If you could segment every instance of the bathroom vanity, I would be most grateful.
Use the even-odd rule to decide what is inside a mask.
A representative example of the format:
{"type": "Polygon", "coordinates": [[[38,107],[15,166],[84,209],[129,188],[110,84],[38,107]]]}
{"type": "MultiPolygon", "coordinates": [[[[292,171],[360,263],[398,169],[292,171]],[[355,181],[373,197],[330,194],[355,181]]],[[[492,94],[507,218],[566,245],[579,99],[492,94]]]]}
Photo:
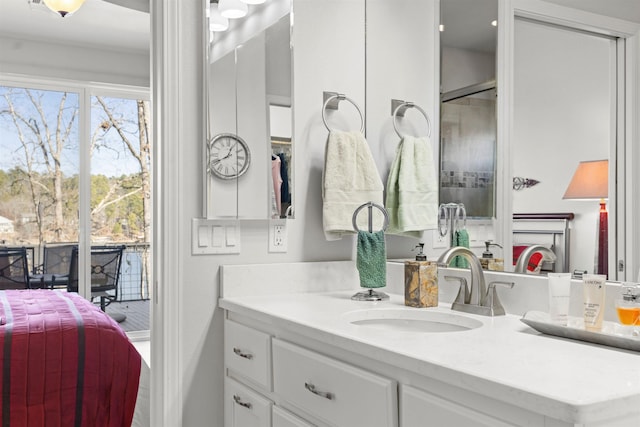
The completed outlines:
{"type": "MultiPolygon", "coordinates": [[[[538,333],[521,322],[518,314],[488,317],[450,311],[449,306],[458,284],[441,281],[440,307],[420,309],[403,306],[401,264],[389,264],[387,281],[390,300],[376,303],[353,301],[349,298],[357,289],[357,272],[352,262],[329,262],[262,265],[224,266],[222,270],[220,307],[225,310],[225,426],[346,426],[350,427],[417,426],[621,426],[640,425],[640,353],[556,338],[538,333]],[[273,284],[266,277],[278,277],[269,271],[287,267],[289,280],[273,284]]],[[[515,293],[525,293],[527,285],[516,282],[510,297],[503,301],[509,314],[515,293]]]]}

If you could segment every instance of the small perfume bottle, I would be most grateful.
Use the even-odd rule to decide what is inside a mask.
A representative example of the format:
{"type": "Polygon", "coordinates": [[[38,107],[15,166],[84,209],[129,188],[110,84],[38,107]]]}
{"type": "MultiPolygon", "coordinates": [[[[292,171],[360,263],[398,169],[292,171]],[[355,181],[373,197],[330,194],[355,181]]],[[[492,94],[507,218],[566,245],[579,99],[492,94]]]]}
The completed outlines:
{"type": "Polygon", "coordinates": [[[636,286],[624,283],[623,288],[622,297],[616,300],[616,309],[619,321],[622,325],[631,326],[640,326],[640,289],[636,286]]]}

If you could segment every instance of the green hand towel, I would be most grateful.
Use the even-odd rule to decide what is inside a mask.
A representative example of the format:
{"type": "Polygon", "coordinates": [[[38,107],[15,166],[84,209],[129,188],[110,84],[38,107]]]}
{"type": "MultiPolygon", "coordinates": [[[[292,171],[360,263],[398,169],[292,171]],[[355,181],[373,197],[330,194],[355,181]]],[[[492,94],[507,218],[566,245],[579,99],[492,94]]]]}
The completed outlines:
{"type": "Polygon", "coordinates": [[[384,231],[370,232],[359,230],[357,238],[357,260],[356,264],[359,274],[361,287],[370,288],[377,288],[386,286],[386,253],[384,231]]]}
{"type": "MultiPolygon", "coordinates": [[[[456,230],[455,235],[456,245],[468,248],[470,247],[469,240],[469,236],[467,230],[463,228],[464,229],[456,230]]],[[[468,268],[469,264],[467,260],[460,256],[455,257],[455,262],[454,266],[460,268],[468,268]]]]}

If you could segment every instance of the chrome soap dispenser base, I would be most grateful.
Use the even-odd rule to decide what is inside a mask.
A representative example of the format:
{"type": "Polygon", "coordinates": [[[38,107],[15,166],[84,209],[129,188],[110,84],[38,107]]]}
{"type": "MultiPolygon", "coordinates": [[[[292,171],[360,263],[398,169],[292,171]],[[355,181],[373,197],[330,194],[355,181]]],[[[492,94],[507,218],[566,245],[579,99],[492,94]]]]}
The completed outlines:
{"type": "Polygon", "coordinates": [[[382,292],[377,292],[372,289],[368,289],[367,291],[362,291],[355,294],[351,297],[352,300],[361,301],[379,301],[388,300],[389,296],[382,292]]]}

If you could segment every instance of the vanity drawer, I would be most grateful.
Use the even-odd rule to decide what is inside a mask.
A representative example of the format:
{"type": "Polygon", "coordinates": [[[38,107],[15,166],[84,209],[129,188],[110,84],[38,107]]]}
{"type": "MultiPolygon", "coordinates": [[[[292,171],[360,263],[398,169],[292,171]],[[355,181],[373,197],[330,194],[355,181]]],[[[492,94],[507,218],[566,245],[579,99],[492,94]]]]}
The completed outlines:
{"type": "Polygon", "coordinates": [[[397,426],[397,383],[393,381],[286,342],[274,338],[273,347],[274,391],[290,403],[313,416],[333,426],[348,427],[358,426],[377,427],[390,427],[397,426]]]}
{"type": "Polygon", "coordinates": [[[225,427],[271,427],[271,409],[273,405],[271,401],[262,396],[258,393],[228,377],[225,377],[224,390],[224,423],[225,427]]]}
{"type": "Polygon", "coordinates": [[[236,375],[251,381],[269,391],[271,391],[271,337],[270,335],[229,320],[225,320],[224,338],[225,366],[236,375]]]}
{"type": "Polygon", "coordinates": [[[272,427],[315,427],[307,422],[285,410],[277,406],[273,406],[272,411],[272,427]]]}

